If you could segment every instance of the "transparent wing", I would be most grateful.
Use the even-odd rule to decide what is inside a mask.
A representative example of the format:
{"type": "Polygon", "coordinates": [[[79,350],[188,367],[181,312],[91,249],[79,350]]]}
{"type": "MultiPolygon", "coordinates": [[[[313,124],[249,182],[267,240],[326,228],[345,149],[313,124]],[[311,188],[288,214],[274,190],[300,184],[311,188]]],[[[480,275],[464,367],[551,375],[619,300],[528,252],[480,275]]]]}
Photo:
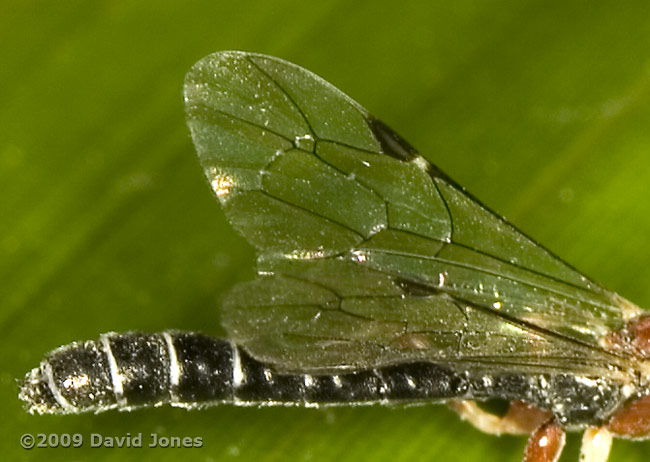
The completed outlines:
{"type": "Polygon", "coordinates": [[[257,357],[287,370],[326,371],[349,367],[368,367],[424,359],[479,369],[498,365],[505,370],[540,369],[598,369],[617,360],[598,346],[599,339],[637,313],[636,307],[586,278],[481,204],[353,100],[311,72],[277,58],[240,52],[221,52],[200,60],[186,76],[185,95],[188,123],[204,170],[232,225],[257,248],[259,279],[235,288],[224,305],[224,323],[232,338],[257,357]]]}

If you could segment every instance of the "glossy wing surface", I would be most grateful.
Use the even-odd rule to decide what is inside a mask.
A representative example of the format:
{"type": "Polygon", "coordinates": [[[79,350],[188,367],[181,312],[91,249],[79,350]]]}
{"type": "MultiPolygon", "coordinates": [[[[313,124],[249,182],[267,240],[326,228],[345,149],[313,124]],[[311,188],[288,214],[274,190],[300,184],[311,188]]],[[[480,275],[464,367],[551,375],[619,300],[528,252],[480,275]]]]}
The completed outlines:
{"type": "Polygon", "coordinates": [[[202,166],[231,223],[257,248],[259,279],[235,288],[224,305],[224,323],[232,338],[255,356],[287,370],[327,371],[343,368],[367,367],[424,359],[478,369],[498,365],[505,370],[600,369],[615,360],[598,346],[598,340],[608,332],[621,327],[632,305],[595,284],[482,205],[381,122],[340,91],[307,70],[273,57],[239,52],[221,52],[200,60],[186,76],[185,93],[188,122],[202,166]]]}

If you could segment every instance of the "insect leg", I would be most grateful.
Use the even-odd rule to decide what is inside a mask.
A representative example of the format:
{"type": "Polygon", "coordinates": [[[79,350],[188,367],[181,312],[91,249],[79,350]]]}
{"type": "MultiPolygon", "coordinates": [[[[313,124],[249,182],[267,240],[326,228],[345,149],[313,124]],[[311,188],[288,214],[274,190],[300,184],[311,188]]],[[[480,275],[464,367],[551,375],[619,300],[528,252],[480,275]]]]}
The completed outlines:
{"type": "Polygon", "coordinates": [[[511,402],[508,412],[503,416],[499,416],[484,410],[474,401],[455,401],[450,404],[450,408],[457,412],[463,420],[467,421],[477,428],[485,433],[498,435],[503,434],[529,434],[538,429],[541,425],[550,420],[552,416],[549,412],[541,410],[535,407],[520,401],[515,401],[511,402]]]}
{"type": "Polygon", "coordinates": [[[580,458],[580,462],[606,462],[608,458],[612,443],[612,434],[604,427],[597,428],[595,427],[589,427],[583,434],[580,458]]]}
{"type": "Polygon", "coordinates": [[[549,420],[535,430],[531,435],[525,450],[524,458],[524,462],[556,462],[558,461],[564,447],[566,438],[565,432],[559,424],[554,420],[549,420]]]}

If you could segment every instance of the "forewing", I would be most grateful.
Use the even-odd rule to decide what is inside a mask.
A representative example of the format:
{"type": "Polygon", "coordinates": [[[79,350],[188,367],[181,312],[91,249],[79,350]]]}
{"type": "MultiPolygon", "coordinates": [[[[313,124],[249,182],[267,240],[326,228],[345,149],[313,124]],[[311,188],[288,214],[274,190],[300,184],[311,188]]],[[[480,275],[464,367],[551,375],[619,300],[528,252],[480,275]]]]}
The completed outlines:
{"type": "Polygon", "coordinates": [[[200,60],[186,76],[185,93],[188,122],[203,168],[231,223],[257,248],[259,279],[235,288],[224,305],[224,323],[232,338],[257,357],[288,370],[326,371],[346,367],[369,367],[421,359],[480,368],[494,360],[507,370],[589,367],[612,360],[598,346],[598,340],[610,330],[620,328],[632,305],[596,285],[482,205],[361,106],[313,73],[276,58],[239,52],[221,52],[200,60]]]}

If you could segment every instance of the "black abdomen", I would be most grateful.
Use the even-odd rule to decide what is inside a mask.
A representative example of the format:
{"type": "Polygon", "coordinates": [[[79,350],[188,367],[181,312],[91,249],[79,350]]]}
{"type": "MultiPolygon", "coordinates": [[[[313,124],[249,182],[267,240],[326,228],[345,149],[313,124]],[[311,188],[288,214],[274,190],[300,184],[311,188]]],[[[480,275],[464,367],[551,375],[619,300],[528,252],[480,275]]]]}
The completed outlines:
{"type": "Polygon", "coordinates": [[[228,341],[194,333],[165,332],[156,334],[127,333],[123,334],[105,334],[98,340],[72,344],[53,351],[25,378],[20,395],[31,413],[76,413],[90,411],[99,412],[115,408],[125,410],[168,403],[174,406],[191,408],[223,403],[246,405],[264,404],[289,405],[431,402],[453,399],[490,399],[522,400],[553,412],[562,423],[579,425],[605,418],[620,401],[620,389],[598,379],[586,380],[564,375],[532,375],[514,374],[474,375],[429,362],[419,362],[322,375],[281,373],[249,356],[244,350],[228,341]]]}
{"type": "Polygon", "coordinates": [[[176,406],[194,407],[225,402],[240,404],[304,404],[432,400],[458,397],[467,393],[468,383],[447,369],[430,363],[417,363],[342,373],[337,375],[281,374],[257,361],[231,342],[194,333],[165,332],[157,334],[105,334],[99,340],[72,344],[55,350],[44,359],[39,367],[30,372],[23,383],[21,395],[32,413],[73,413],[89,411],[98,412],[114,408],[125,409],[168,403],[176,406]]]}

